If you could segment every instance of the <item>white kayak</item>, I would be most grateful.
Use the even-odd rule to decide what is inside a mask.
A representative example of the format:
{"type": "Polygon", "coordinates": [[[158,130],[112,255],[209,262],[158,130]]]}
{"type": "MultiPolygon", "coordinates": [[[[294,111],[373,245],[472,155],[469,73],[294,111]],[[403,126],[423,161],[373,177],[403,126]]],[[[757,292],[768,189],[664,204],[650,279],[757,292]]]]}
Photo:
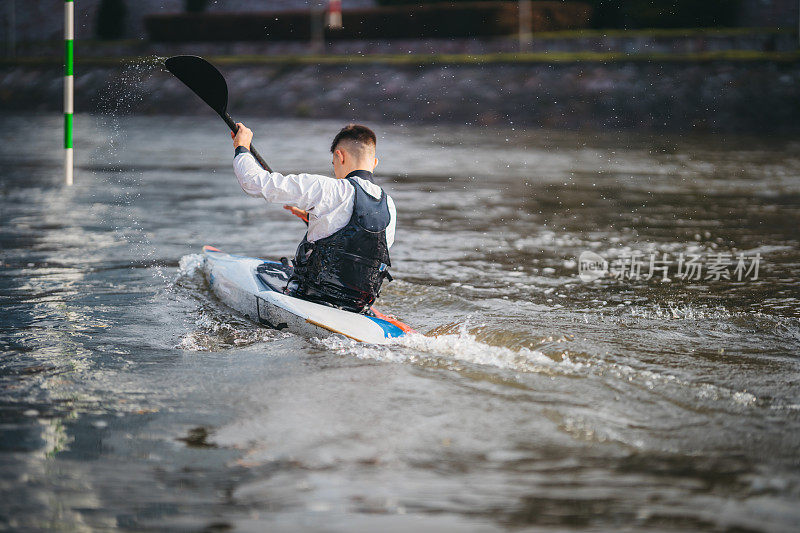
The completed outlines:
{"type": "Polygon", "coordinates": [[[333,334],[339,334],[361,342],[382,344],[413,331],[407,325],[381,314],[372,307],[370,315],[355,313],[307,301],[284,294],[283,290],[291,272],[291,267],[278,262],[229,254],[210,246],[204,246],[204,269],[210,286],[217,297],[225,304],[253,321],[274,329],[287,331],[306,336],[324,337],[333,334]]]}

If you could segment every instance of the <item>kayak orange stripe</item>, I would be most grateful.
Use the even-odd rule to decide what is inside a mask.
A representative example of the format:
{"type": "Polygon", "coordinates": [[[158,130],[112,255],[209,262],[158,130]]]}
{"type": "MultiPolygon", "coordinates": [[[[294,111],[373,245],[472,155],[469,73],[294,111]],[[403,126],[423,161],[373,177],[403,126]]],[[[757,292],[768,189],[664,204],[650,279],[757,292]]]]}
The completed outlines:
{"type": "Polygon", "coordinates": [[[371,310],[376,317],[380,319],[384,320],[396,326],[406,333],[417,333],[409,326],[392,317],[385,315],[378,311],[375,307],[371,307],[371,310]]]}

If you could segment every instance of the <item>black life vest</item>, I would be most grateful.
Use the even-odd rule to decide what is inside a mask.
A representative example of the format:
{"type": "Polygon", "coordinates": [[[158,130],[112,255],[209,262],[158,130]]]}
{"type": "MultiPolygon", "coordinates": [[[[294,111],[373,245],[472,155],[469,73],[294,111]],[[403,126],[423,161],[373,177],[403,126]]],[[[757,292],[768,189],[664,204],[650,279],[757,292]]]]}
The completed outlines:
{"type": "Polygon", "coordinates": [[[360,312],[371,305],[378,296],[383,280],[390,277],[387,267],[391,266],[386,238],[386,230],[391,220],[386,194],[382,189],[380,198],[376,199],[367,193],[352,176],[357,176],[371,181],[372,175],[366,171],[354,171],[345,178],[353,187],[355,192],[352,216],[348,223],[334,234],[311,243],[307,239],[307,234],[298,247],[294,262],[294,278],[299,283],[293,293],[304,299],[333,305],[351,311],[360,312]]]}

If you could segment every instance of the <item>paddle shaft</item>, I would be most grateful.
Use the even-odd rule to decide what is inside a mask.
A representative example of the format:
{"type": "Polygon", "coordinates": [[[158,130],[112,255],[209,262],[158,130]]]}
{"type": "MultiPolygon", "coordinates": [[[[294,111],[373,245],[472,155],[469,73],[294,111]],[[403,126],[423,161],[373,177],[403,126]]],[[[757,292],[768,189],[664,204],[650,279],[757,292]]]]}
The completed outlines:
{"type": "MultiPolygon", "coordinates": [[[[249,149],[250,152],[256,160],[263,168],[269,172],[272,172],[271,168],[268,165],[260,155],[251,142],[249,149]]],[[[220,115],[229,127],[234,134],[239,130],[236,124],[227,112],[220,115]]]]}

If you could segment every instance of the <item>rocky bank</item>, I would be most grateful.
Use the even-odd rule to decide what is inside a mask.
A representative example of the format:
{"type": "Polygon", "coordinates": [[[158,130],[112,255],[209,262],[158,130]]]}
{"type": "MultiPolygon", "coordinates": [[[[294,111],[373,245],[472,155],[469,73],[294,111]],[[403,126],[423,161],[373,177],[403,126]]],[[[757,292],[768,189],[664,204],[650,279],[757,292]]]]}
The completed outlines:
{"type": "MultiPolygon", "coordinates": [[[[691,131],[787,133],[800,133],[800,66],[799,62],[737,61],[622,62],[445,64],[403,65],[378,63],[234,65],[221,67],[229,83],[230,109],[237,115],[352,119],[362,121],[509,124],[575,129],[625,129],[659,131],[691,131]]],[[[75,84],[76,113],[120,112],[166,114],[206,112],[204,104],[160,67],[156,59],[117,66],[78,67],[75,84]]],[[[0,109],[4,111],[61,111],[62,102],[61,68],[44,65],[7,65],[0,67],[0,109]]]]}

